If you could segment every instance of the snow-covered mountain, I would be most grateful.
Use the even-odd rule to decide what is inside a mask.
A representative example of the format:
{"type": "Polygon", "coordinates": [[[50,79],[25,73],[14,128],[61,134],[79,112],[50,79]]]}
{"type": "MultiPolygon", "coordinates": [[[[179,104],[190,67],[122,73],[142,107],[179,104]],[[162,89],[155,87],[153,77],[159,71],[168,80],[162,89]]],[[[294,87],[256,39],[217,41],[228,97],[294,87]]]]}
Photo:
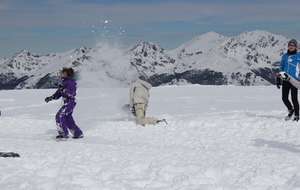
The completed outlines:
{"type": "Polygon", "coordinates": [[[199,83],[200,80],[202,84],[211,84],[215,83],[222,84],[247,85],[265,85],[272,84],[274,80],[273,75],[278,69],[278,65],[282,55],[286,50],[286,45],[288,40],[286,37],[277,35],[264,31],[254,31],[243,33],[236,37],[230,38],[211,32],[197,37],[173,50],[172,53],[173,57],[177,60],[177,73],[181,73],[179,79],[184,79],[192,83],[199,83]]]}
{"type": "Polygon", "coordinates": [[[176,84],[209,84],[258,85],[271,85],[274,81],[273,75],[278,69],[279,63],[282,54],[286,52],[286,47],[288,40],[286,37],[278,35],[265,31],[256,30],[256,31],[245,32],[235,37],[225,37],[214,32],[210,32],[199,36],[171,51],[167,51],[158,45],[148,42],[142,42],[129,49],[125,50],[116,49],[104,44],[96,48],[89,48],[83,47],[62,53],[53,53],[41,56],[24,50],[17,53],[11,58],[0,59],[0,89],[44,88],[49,88],[53,87],[53,83],[59,79],[59,70],[63,67],[74,67],[78,74],[78,84],[83,87],[91,87],[114,86],[118,87],[127,86],[139,75],[145,75],[154,86],[176,84]]]}

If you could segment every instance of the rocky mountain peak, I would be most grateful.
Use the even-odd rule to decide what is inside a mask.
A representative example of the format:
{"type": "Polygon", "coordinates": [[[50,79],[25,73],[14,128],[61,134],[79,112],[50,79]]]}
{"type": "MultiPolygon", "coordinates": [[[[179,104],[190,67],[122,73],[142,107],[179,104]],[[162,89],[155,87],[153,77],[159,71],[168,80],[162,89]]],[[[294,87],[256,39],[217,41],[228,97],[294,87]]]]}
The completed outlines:
{"type": "Polygon", "coordinates": [[[132,53],[137,56],[142,56],[147,57],[149,52],[151,55],[159,53],[164,53],[164,49],[158,45],[151,42],[141,42],[131,48],[126,52],[131,53],[132,53]]]}

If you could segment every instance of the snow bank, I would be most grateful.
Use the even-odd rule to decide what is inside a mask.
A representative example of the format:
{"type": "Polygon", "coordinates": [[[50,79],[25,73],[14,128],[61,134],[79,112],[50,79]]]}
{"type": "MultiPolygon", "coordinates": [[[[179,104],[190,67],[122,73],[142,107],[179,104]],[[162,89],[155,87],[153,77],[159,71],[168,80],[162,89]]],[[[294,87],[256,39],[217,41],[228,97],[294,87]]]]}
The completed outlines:
{"type": "Polygon", "coordinates": [[[130,190],[139,189],[213,190],[220,189],[236,190],[295,189],[300,189],[300,170],[298,165],[300,162],[299,123],[290,121],[284,121],[286,110],[281,100],[281,91],[272,86],[263,87],[205,86],[194,85],[181,87],[158,87],[150,90],[150,103],[147,115],[165,119],[170,123],[151,126],[142,126],[136,125],[134,119],[122,112],[121,106],[127,103],[128,97],[128,89],[123,88],[113,89],[78,89],[78,103],[74,113],[75,120],[86,136],[82,139],[69,139],[65,141],[56,141],[55,137],[57,134],[54,121],[54,117],[60,106],[62,101],[53,101],[46,104],[44,98],[52,94],[55,90],[28,90],[0,91],[0,105],[2,113],[0,117],[0,151],[10,151],[19,153],[21,158],[0,158],[0,183],[1,189],[42,189],[49,190],[58,189],[115,190],[126,189],[130,190]]]}

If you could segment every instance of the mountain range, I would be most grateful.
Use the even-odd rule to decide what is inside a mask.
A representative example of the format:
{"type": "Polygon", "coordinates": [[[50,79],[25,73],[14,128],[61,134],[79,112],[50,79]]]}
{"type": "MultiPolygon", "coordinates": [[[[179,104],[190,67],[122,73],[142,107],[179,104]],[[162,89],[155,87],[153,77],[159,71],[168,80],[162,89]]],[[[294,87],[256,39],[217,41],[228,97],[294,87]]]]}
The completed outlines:
{"type": "Polygon", "coordinates": [[[78,85],[82,87],[126,87],[140,75],[144,75],[153,86],[170,85],[200,84],[205,85],[243,85],[247,86],[260,85],[269,85],[274,84],[274,75],[278,70],[281,57],[286,51],[288,39],[284,36],[273,34],[267,31],[256,30],[242,33],[235,37],[229,37],[223,36],[214,32],[209,32],[194,38],[173,50],[168,51],[156,44],[149,42],[142,42],[132,47],[125,50],[112,47],[104,43],[97,47],[93,48],[82,47],[62,53],[52,53],[45,55],[38,55],[34,53],[23,50],[17,53],[10,58],[4,58],[0,59],[0,89],[14,89],[53,88],[55,83],[60,79],[60,70],[64,67],[73,67],[76,72],[78,85]]]}

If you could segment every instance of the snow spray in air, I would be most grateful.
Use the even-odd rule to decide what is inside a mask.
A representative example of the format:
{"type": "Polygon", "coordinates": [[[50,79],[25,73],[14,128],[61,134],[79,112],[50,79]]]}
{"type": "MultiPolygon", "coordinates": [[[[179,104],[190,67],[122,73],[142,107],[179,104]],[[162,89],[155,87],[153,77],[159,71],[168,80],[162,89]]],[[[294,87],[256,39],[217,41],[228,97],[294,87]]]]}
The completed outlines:
{"type": "MultiPolygon", "coordinates": [[[[114,47],[115,48],[121,48],[122,50],[124,36],[125,30],[120,26],[114,26],[113,21],[111,20],[102,20],[97,24],[93,24],[88,30],[83,32],[87,35],[92,36],[93,36],[93,40],[95,45],[95,47],[110,46],[114,47]]],[[[86,25],[86,23],[83,24],[86,25]]]]}
{"type": "Polygon", "coordinates": [[[89,56],[91,57],[89,61],[91,61],[85,67],[81,67],[78,72],[79,76],[79,79],[77,83],[79,87],[122,87],[126,86],[126,83],[123,84],[118,81],[129,81],[128,71],[130,70],[130,61],[123,56],[123,47],[124,31],[123,27],[117,27],[112,25],[114,25],[111,20],[100,20],[102,21],[96,24],[91,26],[93,27],[84,32],[88,35],[93,37],[95,48],[90,52],[89,56]]]}

